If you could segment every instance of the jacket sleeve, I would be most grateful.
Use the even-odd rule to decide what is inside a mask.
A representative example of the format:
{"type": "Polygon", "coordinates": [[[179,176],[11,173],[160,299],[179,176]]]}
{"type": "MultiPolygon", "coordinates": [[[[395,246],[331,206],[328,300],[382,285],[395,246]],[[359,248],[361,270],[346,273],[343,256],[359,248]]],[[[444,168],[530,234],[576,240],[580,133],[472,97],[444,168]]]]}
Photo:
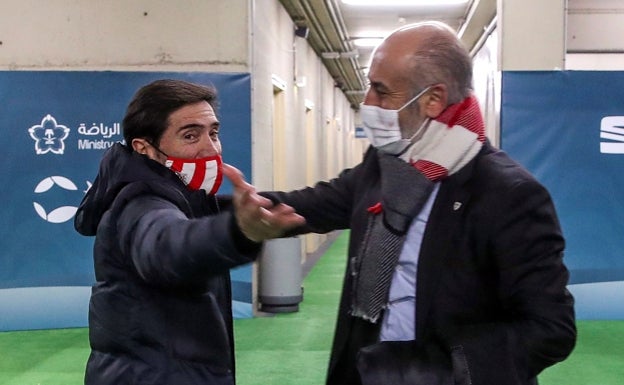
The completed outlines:
{"type": "Polygon", "coordinates": [[[117,221],[118,242],[123,255],[129,257],[139,275],[149,283],[162,286],[172,286],[202,284],[208,276],[222,274],[236,266],[252,262],[257,256],[262,245],[249,241],[241,234],[230,211],[200,218],[190,219],[173,204],[165,199],[151,195],[143,195],[130,200],[122,210],[117,221]]]}
{"type": "Polygon", "coordinates": [[[359,204],[357,200],[363,190],[363,185],[369,178],[364,177],[365,168],[363,163],[353,168],[344,170],[336,177],[328,181],[317,182],[314,186],[289,192],[262,192],[261,194],[276,203],[284,203],[291,206],[306,219],[306,226],[295,230],[294,234],[300,234],[312,232],[317,233],[325,233],[335,230],[350,228],[352,214],[359,204]]]}
{"type": "Polygon", "coordinates": [[[566,358],[571,352],[575,344],[576,334],[573,298],[566,288],[569,275],[563,261],[564,241],[552,201],[546,189],[534,180],[522,180],[509,186],[503,191],[497,191],[505,198],[492,200],[492,204],[487,208],[488,216],[475,227],[485,231],[486,247],[489,261],[494,261],[496,282],[491,289],[500,311],[489,316],[493,321],[486,324],[458,324],[452,325],[443,333],[453,354],[454,362],[465,362],[474,384],[525,384],[547,367],[566,358]]]}

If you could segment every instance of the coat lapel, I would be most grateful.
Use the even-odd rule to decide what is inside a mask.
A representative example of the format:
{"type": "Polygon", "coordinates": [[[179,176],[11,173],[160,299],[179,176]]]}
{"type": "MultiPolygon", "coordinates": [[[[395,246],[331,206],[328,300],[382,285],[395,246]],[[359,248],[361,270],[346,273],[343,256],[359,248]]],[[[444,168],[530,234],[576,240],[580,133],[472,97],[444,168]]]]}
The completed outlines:
{"type": "Polygon", "coordinates": [[[461,224],[464,212],[470,203],[471,196],[467,183],[472,172],[475,159],[465,166],[462,170],[443,181],[431,211],[425,231],[419,257],[417,276],[416,311],[416,339],[421,341],[428,325],[426,325],[432,302],[438,289],[440,275],[449,256],[462,251],[454,249],[453,240],[459,236],[458,232],[462,231],[461,224]]]}

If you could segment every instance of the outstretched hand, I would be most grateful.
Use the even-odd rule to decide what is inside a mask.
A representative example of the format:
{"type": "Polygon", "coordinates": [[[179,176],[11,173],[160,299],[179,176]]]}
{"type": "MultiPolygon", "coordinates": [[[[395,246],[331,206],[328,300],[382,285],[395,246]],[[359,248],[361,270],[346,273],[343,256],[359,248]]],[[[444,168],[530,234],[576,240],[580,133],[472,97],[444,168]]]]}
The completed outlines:
{"type": "Polygon", "coordinates": [[[224,163],[223,166],[223,173],[231,182],[234,188],[233,201],[235,212],[235,217],[238,225],[244,235],[251,240],[258,242],[269,239],[280,237],[288,230],[305,224],[305,219],[294,211],[293,207],[283,204],[274,205],[272,201],[257,194],[255,187],[245,181],[243,175],[239,170],[232,166],[224,163]]]}

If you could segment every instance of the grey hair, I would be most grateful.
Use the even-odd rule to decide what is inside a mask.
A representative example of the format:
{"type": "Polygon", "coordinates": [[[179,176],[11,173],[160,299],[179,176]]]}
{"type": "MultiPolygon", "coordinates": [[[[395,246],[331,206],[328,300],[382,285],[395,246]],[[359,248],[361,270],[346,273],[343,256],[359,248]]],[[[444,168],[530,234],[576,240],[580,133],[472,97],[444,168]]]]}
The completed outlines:
{"type": "Polygon", "coordinates": [[[422,43],[416,47],[410,60],[412,64],[409,76],[415,89],[414,94],[430,85],[441,83],[446,84],[448,91],[448,104],[454,104],[469,96],[473,92],[472,62],[469,52],[461,41],[449,27],[441,23],[426,23],[421,26],[423,33],[422,43]]]}

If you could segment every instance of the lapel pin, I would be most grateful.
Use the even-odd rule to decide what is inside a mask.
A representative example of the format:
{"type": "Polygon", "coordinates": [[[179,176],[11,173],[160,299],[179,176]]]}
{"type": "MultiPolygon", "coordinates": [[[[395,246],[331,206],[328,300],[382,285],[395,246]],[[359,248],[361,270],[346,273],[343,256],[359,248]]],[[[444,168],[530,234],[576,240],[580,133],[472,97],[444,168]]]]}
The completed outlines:
{"type": "Polygon", "coordinates": [[[462,205],[462,203],[457,201],[455,202],[454,202],[453,206],[453,210],[456,211],[460,209],[462,205]]]}

